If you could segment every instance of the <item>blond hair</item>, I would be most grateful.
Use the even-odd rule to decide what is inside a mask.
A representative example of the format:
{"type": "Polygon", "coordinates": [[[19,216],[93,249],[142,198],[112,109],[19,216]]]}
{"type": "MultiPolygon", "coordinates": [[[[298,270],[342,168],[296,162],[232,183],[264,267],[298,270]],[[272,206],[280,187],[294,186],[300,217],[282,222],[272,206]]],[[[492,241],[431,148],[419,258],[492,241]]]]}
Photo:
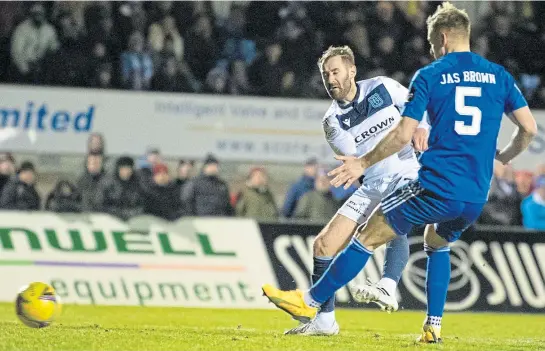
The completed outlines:
{"type": "Polygon", "coordinates": [[[354,54],[352,50],[349,46],[345,45],[346,46],[330,46],[322,55],[319,59],[317,64],[321,72],[323,70],[323,66],[325,62],[329,59],[333,57],[341,56],[344,61],[354,66],[355,62],[354,54]]]}
{"type": "Polygon", "coordinates": [[[468,13],[464,10],[456,8],[454,5],[447,1],[440,4],[434,14],[427,18],[428,35],[428,39],[437,34],[442,30],[448,30],[461,37],[469,37],[470,31],[470,21],[468,13]]]}

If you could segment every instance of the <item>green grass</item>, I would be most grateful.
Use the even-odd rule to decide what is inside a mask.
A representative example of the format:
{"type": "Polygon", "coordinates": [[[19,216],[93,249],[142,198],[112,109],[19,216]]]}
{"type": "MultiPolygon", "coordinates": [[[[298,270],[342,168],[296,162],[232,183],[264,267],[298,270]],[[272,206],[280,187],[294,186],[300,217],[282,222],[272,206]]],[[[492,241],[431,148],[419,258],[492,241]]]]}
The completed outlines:
{"type": "Polygon", "coordinates": [[[282,311],[244,310],[223,310],[172,308],[82,306],[66,305],[62,316],[55,325],[42,329],[26,328],[16,317],[11,304],[0,304],[0,351],[21,350],[184,350],[322,350],[442,350],[479,351],[502,350],[545,350],[545,315],[485,314],[459,314],[449,313],[443,322],[444,345],[415,345],[413,340],[417,337],[424,313],[402,311],[390,315],[377,311],[339,310],[337,314],[341,329],[341,335],[333,337],[314,337],[284,336],[283,331],[295,325],[282,311]]]}

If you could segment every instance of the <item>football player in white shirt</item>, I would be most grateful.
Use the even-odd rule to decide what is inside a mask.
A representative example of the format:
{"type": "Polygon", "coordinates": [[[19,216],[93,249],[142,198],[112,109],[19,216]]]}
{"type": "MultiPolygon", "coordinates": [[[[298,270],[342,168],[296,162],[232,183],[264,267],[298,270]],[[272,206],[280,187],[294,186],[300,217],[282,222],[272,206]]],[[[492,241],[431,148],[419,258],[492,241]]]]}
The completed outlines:
{"type": "MultiPolygon", "coordinates": [[[[379,77],[355,82],[356,70],[353,51],[347,46],[329,48],[318,61],[325,87],[333,101],[323,120],[323,126],[326,139],[336,154],[361,157],[373,148],[401,119],[400,111],[407,100],[409,91],[391,78],[379,77]]],[[[334,258],[346,245],[350,245],[353,234],[364,225],[371,214],[379,205],[383,196],[402,186],[415,178],[420,167],[412,145],[407,145],[402,151],[380,162],[366,171],[361,186],[343,205],[316,238],[313,247],[314,264],[312,278],[313,283],[320,278],[334,258]]],[[[353,292],[355,299],[360,302],[375,302],[384,310],[397,311],[396,288],[409,257],[409,247],[406,236],[400,236],[388,244],[382,279],[376,284],[369,283],[353,292]]],[[[334,298],[321,305],[320,311],[314,319],[301,319],[302,324],[286,332],[286,334],[327,335],[338,335],[339,329],[334,312],[334,298]]],[[[413,142],[414,147],[419,151],[423,151],[427,148],[428,124],[425,122],[420,125],[413,142]]],[[[279,290],[269,285],[264,285],[263,291],[272,301],[279,290]]]]}

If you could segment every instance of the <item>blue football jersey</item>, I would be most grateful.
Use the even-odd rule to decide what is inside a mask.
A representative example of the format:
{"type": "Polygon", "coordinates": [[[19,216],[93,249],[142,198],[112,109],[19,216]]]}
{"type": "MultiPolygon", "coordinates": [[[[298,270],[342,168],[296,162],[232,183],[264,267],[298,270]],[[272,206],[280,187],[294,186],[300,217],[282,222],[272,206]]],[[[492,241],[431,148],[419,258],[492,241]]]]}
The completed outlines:
{"type": "Polygon", "coordinates": [[[458,52],[448,54],[419,70],[415,75],[409,88],[409,97],[402,115],[421,121],[424,111],[428,112],[431,129],[428,142],[429,148],[420,159],[422,167],[419,174],[421,186],[444,198],[475,203],[483,203],[487,201],[493,169],[497,140],[503,114],[508,113],[527,105],[526,101],[511,75],[501,66],[493,63],[472,52],[458,52]]]}

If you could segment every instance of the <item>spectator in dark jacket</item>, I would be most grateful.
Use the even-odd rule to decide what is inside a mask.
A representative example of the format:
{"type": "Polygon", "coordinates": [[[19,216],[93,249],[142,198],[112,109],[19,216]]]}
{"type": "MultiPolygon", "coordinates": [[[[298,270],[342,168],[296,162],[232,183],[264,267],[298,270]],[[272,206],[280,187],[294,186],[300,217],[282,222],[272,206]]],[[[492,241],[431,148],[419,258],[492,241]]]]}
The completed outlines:
{"type": "Polygon", "coordinates": [[[161,69],[157,74],[155,74],[152,80],[152,88],[154,91],[173,92],[186,92],[192,90],[189,82],[184,75],[180,74],[176,57],[172,56],[165,59],[161,69]]]}
{"type": "Polygon", "coordinates": [[[280,43],[271,41],[266,46],[264,55],[256,59],[249,68],[249,78],[258,95],[273,96],[277,96],[280,94],[280,90],[282,79],[285,69],[281,63],[282,51],[282,47],[280,43]]]}
{"type": "Polygon", "coordinates": [[[115,172],[112,178],[103,180],[99,189],[97,203],[101,211],[111,214],[121,219],[126,220],[134,216],[142,214],[144,210],[144,195],[134,170],[134,162],[132,158],[124,156],[119,158],[116,163],[115,172]]]}
{"type": "Polygon", "coordinates": [[[90,57],[85,50],[82,50],[82,42],[76,21],[73,15],[69,13],[63,13],[58,20],[59,24],[59,40],[61,44],[60,49],[53,53],[44,57],[43,67],[42,82],[48,85],[73,86],[85,86],[86,72],[91,63],[90,57]]]}
{"type": "Polygon", "coordinates": [[[65,213],[74,213],[81,212],[81,196],[74,184],[66,180],[60,180],[55,187],[52,192],[48,195],[45,206],[45,210],[54,212],[65,213]]]}
{"type": "Polygon", "coordinates": [[[494,173],[489,194],[489,198],[487,203],[484,207],[480,219],[478,223],[490,225],[522,225],[522,220],[520,206],[522,198],[517,189],[514,172],[512,166],[505,166],[495,161],[494,173]]]}
{"type": "Polygon", "coordinates": [[[24,161],[21,166],[16,177],[12,178],[6,185],[0,198],[0,208],[14,210],[40,210],[40,197],[35,188],[35,183],[36,175],[34,165],[30,162],[24,161]]]}
{"type": "Polygon", "coordinates": [[[153,169],[153,182],[150,187],[146,190],[145,213],[159,217],[171,221],[178,219],[182,214],[182,207],[178,189],[175,183],[171,181],[167,166],[161,163],[154,166],[153,169]]]}
{"type": "Polygon", "coordinates": [[[180,160],[178,164],[176,177],[175,182],[179,188],[181,191],[181,189],[185,183],[193,177],[194,160],[180,160]]]}
{"type": "Polygon", "coordinates": [[[0,154],[0,196],[3,189],[7,183],[8,183],[15,173],[15,161],[12,155],[8,153],[4,154],[0,154]]]}
{"type": "Polygon", "coordinates": [[[187,183],[182,190],[182,201],[188,215],[197,216],[232,216],[234,211],[230,203],[230,198],[228,186],[226,182],[219,178],[219,162],[214,156],[209,155],[206,159],[203,166],[202,173],[187,183]]]}
{"type": "Polygon", "coordinates": [[[82,211],[88,212],[92,212],[96,210],[96,196],[98,187],[105,174],[103,164],[103,155],[96,153],[87,154],[86,163],[86,167],[84,173],[81,175],[76,184],[81,197],[82,211]]]}
{"type": "Polygon", "coordinates": [[[162,158],[159,149],[155,148],[148,148],[145,156],[141,157],[138,161],[138,168],[137,175],[142,187],[147,189],[153,182],[153,168],[157,165],[162,163],[162,158]]]}
{"type": "Polygon", "coordinates": [[[220,55],[220,51],[214,31],[212,20],[207,16],[201,15],[194,20],[192,28],[189,31],[186,42],[188,43],[185,57],[195,76],[199,80],[204,81],[207,75],[215,65],[220,55]],[[199,43],[195,45],[192,43],[199,43]]]}
{"type": "Polygon", "coordinates": [[[316,158],[310,158],[305,164],[303,176],[295,183],[290,187],[286,195],[282,212],[283,216],[290,219],[293,215],[296,207],[299,200],[305,193],[314,189],[315,178],[317,173],[318,165],[316,158]]]}
{"type": "Polygon", "coordinates": [[[487,35],[489,42],[490,52],[489,59],[502,65],[511,66],[513,61],[515,62],[519,49],[517,44],[521,42],[517,32],[511,29],[513,24],[508,16],[503,15],[499,15],[494,17],[491,30],[487,35]]]}

